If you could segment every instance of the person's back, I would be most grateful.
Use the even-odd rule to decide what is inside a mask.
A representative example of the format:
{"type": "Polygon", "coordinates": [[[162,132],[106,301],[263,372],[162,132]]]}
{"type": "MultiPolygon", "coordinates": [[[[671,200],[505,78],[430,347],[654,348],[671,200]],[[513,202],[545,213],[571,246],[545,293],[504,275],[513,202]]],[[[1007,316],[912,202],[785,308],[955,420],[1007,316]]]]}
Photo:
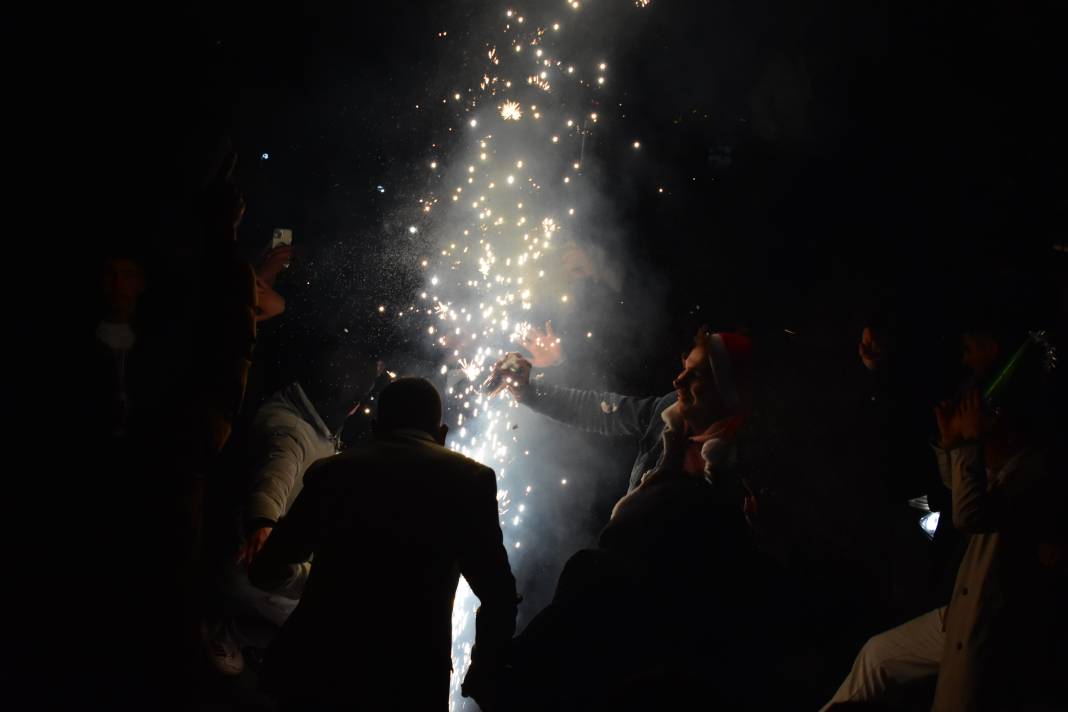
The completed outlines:
{"type": "Polygon", "coordinates": [[[310,556],[315,555],[300,602],[269,651],[263,672],[263,685],[284,701],[369,704],[374,709],[444,709],[447,702],[451,656],[451,610],[458,577],[463,573],[482,602],[475,662],[491,669],[514,631],[516,595],[498,522],[494,471],[440,445],[425,429],[393,428],[379,431],[373,439],[342,454],[319,462],[306,474],[304,488],[287,517],[279,524],[249,572],[255,585],[276,587],[288,577],[297,586],[310,556]]]}

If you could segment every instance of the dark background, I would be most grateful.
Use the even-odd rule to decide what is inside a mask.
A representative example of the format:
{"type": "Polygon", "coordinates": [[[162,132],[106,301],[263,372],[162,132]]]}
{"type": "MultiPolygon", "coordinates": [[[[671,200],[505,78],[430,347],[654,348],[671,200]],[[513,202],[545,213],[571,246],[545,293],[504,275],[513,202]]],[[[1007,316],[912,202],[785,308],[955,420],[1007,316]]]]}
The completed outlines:
{"type": "MultiPolygon", "coordinates": [[[[869,310],[883,301],[910,318],[950,319],[974,286],[1028,310],[1053,308],[1049,292],[1065,255],[1050,249],[1064,230],[1064,115],[1057,89],[1063,76],[1053,25],[1037,6],[1020,13],[1006,3],[926,3],[923,9],[850,2],[658,2],[643,10],[613,53],[618,115],[598,129],[592,149],[605,166],[630,248],[651,272],[671,275],[668,315],[683,315],[700,302],[726,321],[798,323],[817,318],[857,332],[869,310]],[[637,134],[644,138],[642,156],[617,149],[637,134]]],[[[73,170],[83,172],[94,223],[109,233],[166,243],[182,240],[178,219],[223,136],[230,136],[241,157],[237,175],[251,204],[241,237],[250,253],[269,240],[271,227],[291,226],[307,259],[344,242],[347,266],[313,275],[321,282],[345,281],[348,312],[366,315],[381,291],[372,280],[390,256],[382,235],[402,200],[420,193],[412,169],[426,157],[452,117],[434,107],[450,62],[463,81],[471,74],[462,65],[470,19],[486,10],[481,2],[367,4],[307,3],[284,9],[237,4],[88,16],[68,44],[53,117],[78,141],[73,170]]],[[[370,343],[398,338],[384,325],[362,325],[370,343]]],[[[340,299],[337,286],[317,285],[340,299]]]]}

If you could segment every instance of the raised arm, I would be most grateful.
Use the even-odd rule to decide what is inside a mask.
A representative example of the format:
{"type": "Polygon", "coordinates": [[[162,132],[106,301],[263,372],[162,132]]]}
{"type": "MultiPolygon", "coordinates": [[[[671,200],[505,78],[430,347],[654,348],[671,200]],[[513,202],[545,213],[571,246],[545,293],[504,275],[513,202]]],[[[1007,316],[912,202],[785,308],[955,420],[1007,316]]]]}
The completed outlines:
{"type": "Polygon", "coordinates": [[[249,579],[252,584],[262,589],[294,598],[299,597],[310,572],[312,555],[319,545],[326,524],[324,512],[328,499],[320,474],[322,470],[315,464],[306,474],[303,488],[288,512],[275,527],[262,549],[249,566],[249,579]]]}
{"type": "Polygon", "coordinates": [[[591,432],[613,436],[642,437],[657,414],[657,406],[661,397],[639,398],[606,392],[582,390],[542,384],[532,384],[530,379],[532,364],[517,353],[509,353],[497,362],[483,385],[491,397],[506,388],[513,398],[534,410],[562,423],[591,432]]]}

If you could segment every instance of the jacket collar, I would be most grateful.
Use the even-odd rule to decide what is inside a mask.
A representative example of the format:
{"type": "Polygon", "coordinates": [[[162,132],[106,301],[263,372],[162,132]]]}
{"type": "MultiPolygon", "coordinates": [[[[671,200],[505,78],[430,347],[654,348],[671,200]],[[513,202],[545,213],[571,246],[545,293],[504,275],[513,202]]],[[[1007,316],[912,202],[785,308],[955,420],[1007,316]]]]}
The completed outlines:
{"type": "Polygon", "coordinates": [[[397,429],[381,436],[388,438],[395,437],[418,440],[436,445],[439,443],[428,433],[424,431],[416,429],[397,429]]]}

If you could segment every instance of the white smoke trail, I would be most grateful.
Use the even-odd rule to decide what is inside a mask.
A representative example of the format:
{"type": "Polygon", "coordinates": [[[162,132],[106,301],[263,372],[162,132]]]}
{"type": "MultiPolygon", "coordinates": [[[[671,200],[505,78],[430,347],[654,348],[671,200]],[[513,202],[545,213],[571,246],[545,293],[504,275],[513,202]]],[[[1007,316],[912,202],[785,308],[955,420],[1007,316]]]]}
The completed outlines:
{"type": "MultiPolygon", "coordinates": [[[[604,117],[598,113],[599,100],[613,78],[605,57],[589,60],[590,48],[583,46],[583,22],[595,22],[578,0],[561,1],[526,12],[513,6],[500,9],[482,37],[469,27],[469,36],[482,43],[479,63],[468,62],[471,77],[457,77],[456,86],[447,96],[435,98],[453,107],[459,122],[448,130],[461,136],[449,155],[428,155],[425,166],[431,174],[431,192],[418,201],[421,219],[434,218],[433,253],[418,258],[426,279],[417,305],[400,312],[399,318],[428,318],[421,327],[440,359],[439,374],[445,376],[451,448],[496,469],[502,529],[514,569],[522,549],[523,521],[535,503],[525,464],[531,460],[516,431],[516,404],[506,397],[491,399],[477,388],[492,366],[529,327],[529,313],[537,305],[542,314],[568,302],[565,274],[553,250],[565,239],[581,244],[580,207],[589,203],[582,162],[587,137],[604,117]]],[[[453,669],[450,710],[474,709],[474,704],[460,697],[459,687],[470,661],[476,600],[466,582],[461,580],[453,611],[453,669]]],[[[416,240],[420,229],[412,226],[408,237],[416,240]]]]}

